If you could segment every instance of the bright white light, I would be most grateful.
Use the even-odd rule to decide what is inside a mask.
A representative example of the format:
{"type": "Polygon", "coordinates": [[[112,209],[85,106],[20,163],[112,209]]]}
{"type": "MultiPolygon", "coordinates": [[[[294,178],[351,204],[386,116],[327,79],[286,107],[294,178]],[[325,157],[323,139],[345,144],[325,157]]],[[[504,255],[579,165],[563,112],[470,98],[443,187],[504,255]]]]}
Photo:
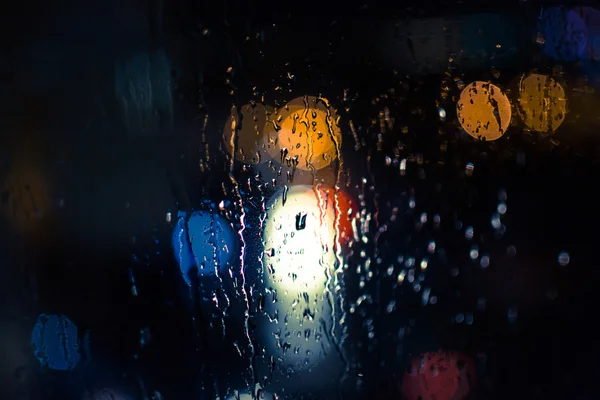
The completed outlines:
{"type": "Polygon", "coordinates": [[[284,204],[282,191],[276,195],[269,207],[264,231],[265,245],[265,264],[269,281],[274,289],[285,292],[295,293],[323,291],[327,280],[327,271],[331,274],[335,259],[334,246],[335,229],[334,225],[335,217],[332,198],[323,198],[324,194],[317,194],[311,186],[300,185],[289,187],[284,204]]]}
{"type": "Polygon", "coordinates": [[[267,347],[274,356],[279,357],[296,368],[312,365],[322,359],[324,355],[331,352],[331,346],[327,338],[333,319],[327,300],[327,287],[333,286],[330,278],[333,274],[336,256],[334,248],[335,228],[334,198],[328,198],[324,192],[305,185],[297,185],[281,191],[275,195],[268,205],[264,229],[265,249],[263,261],[267,286],[275,291],[277,302],[268,302],[267,312],[273,316],[277,311],[277,319],[270,323],[267,347]],[[326,327],[320,322],[325,321],[326,327]]]}

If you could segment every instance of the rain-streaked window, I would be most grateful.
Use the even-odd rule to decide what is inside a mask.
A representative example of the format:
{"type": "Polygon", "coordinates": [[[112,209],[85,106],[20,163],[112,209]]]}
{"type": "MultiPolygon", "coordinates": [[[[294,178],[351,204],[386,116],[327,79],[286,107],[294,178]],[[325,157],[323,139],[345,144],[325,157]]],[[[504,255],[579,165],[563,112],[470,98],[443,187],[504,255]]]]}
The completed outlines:
{"type": "Polygon", "coordinates": [[[3,120],[0,150],[1,277],[0,282],[0,400],[357,399],[452,400],[483,399],[597,399],[600,393],[595,384],[597,253],[600,162],[600,8],[590,2],[557,5],[523,1],[512,4],[452,0],[439,5],[351,3],[343,5],[237,2],[176,1],[18,4],[4,15],[0,71],[3,120]]]}

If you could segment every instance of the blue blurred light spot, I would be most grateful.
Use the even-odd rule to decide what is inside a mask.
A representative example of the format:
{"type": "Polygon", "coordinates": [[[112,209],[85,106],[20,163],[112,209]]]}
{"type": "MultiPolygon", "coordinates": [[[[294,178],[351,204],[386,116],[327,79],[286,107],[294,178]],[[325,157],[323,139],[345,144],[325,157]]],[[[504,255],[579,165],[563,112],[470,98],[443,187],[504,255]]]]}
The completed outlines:
{"type": "Polygon", "coordinates": [[[42,366],[46,365],[51,369],[64,371],[73,369],[78,363],[81,357],[79,351],[79,341],[77,335],[77,327],[66,317],[62,315],[49,315],[41,314],[38,318],[31,335],[31,344],[33,345],[35,357],[39,360],[42,366]]]}
{"type": "Polygon", "coordinates": [[[575,10],[571,10],[564,7],[548,7],[543,14],[540,23],[540,29],[543,33],[544,38],[543,47],[544,53],[555,60],[569,62],[577,60],[584,57],[585,51],[588,44],[589,35],[588,28],[584,20],[575,10]]]}
{"type": "Polygon", "coordinates": [[[225,218],[213,211],[194,211],[188,218],[185,212],[178,212],[178,221],[173,230],[172,243],[176,259],[179,264],[185,282],[191,286],[191,279],[190,274],[196,267],[199,276],[215,274],[217,266],[221,269],[232,260],[235,246],[235,236],[230,224],[225,218]]]}

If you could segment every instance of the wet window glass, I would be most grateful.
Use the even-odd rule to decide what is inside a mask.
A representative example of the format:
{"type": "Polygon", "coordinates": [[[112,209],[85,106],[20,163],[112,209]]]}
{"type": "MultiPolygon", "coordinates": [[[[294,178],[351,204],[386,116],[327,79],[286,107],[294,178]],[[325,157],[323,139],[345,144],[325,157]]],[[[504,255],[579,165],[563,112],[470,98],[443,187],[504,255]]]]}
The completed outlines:
{"type": "Polygon", "coordinates": [[[0,138],[0,339],[0,398],[10,400],[251,400],[403,399],[407,400],[600,399],[596,383],[597,247],[600,164],[600,9],[594,2],[565,3],[468,1],[324,4],[128,0],[121,2],[25,2],[3,12],[0,60],[2,127],[0,138]]]}

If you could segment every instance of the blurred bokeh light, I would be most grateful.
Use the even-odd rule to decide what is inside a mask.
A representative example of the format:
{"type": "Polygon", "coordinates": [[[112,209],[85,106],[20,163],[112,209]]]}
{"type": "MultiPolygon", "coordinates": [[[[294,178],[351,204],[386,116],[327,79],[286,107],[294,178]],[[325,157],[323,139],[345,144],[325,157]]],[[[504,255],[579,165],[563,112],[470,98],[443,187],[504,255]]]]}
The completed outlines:
{"type": "Polygon", "coordinates": [[[453,351],[426,352],[419,357],[413,359],[404,376],[403,383],[403,392],[408,400],[461,400],[466,399],[475,383],[476,377],[475,366],[471,358],[463,354],[453,351]]]}
{"type": "Polygon", "coordinates": [[[537,74],[531,74],[527,76],[522,76],[519,83],[518,94],[517,112],[525,125],[530,129],[538,132],[547,133],[551,133],[557,130],[566,118],[567,106],[566,94],[563,86],[553,78],[545,75],[537,74]]]}
{"type": "Polygon", "coordinates": [[[31,343],[34,349],[34,354],[42,366],[46,366],[51,369],[64,371],[74,369],[81,359],[77,327],[65,315],[49,315],[41,314],[38,318],[31,335],[31,343]]]}
{"type": "Polygon", "coordinates": [[[324,357],[330,346],[325,330],[327,325],[331,326],[333,320],[327,298],[331,284],[336,260],[335,247],[335,212],[333,199],[327,199],[323,192],[316,188],[306,185],[295,185],[281,190],[274,196],[267,207],[267,216],[264,227],[264,239],[265,247],[263,259],[265,277],[273,297],[272,308],[276,317],[272,319],[271,334],[276,333],[275,348],[272,344],[274,339],[267,339],[267,347],[285,362],[298,368],[313,365],[324,357]]]}
{"type": "Polygon", "coordinates": [[[313,96],[306,96],[292,100],[273,114],[271,137],[272,145],[269,152],[274,159],[280,159],[282,164],[288,159],[299,169],[311,171],[320,170],[326,167],[338,158],[341,144],[341,132],[338,126],[337,115],[334,109],[330,105],[327,99],[313,96]]]}
{"type": "Polygon", "coordinates": [[[471,136],[489,141],[497,140],[505,134],[510,123],[511,115],[511,106],[509,100],[499,87],[489,82],[475,81],[465,87],[460,96],[457,106],[457,112],[459,121],[464,130],[471,136]]]}
{"type": "Polygon", "coordinates": [[[179,212],[178,220],[172,234],[172,244],[176,259],[180,267],[183,278],[188,285],[192,285],[191,274],[197,271],[197,276],[210,275],[215,275],[229,264],[232,259],[235,251],[235,237],[230,223],[215,210],[204,210],[200,211],[194,211],[188,216],[187,212],[179,212]]]}

